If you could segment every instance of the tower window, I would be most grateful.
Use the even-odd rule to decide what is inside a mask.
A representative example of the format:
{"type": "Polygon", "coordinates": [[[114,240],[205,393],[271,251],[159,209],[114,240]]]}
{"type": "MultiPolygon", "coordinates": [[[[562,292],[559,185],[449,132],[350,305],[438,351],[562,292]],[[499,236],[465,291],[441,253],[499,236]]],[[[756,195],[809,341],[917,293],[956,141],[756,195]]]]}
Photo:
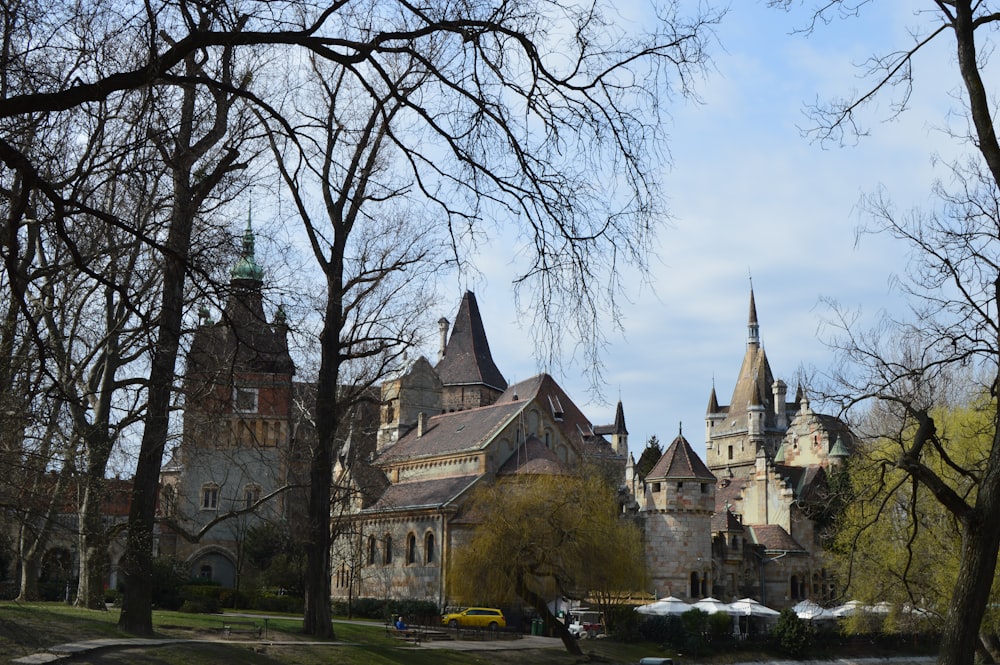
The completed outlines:
{"type": "Polygon", "coordinates": [[[234,387],[233,400],[234,408],[237,412],[244,413],[256,413],[258,410],[258,391],[256,388],[234,387]]]}

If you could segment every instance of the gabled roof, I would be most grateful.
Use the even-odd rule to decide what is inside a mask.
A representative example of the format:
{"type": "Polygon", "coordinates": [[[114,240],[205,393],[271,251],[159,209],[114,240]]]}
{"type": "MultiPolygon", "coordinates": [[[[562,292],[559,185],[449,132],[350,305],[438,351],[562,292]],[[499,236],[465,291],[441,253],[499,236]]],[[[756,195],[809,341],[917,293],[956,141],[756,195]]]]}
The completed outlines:
{"type": "Polygon", "coordinates": [[[712,533],[727,532],[745,533],[745,528],[739,518],[728,508],[718,511],[712,516],[711,523],[711,527],[712,533]]]}
{"type": "Polygon", "coordinates": [[[478,451],[488,445],[510,420],[527,405],[528,401],[497,403],[489,406],[435,415],[427,418],[426,425],[421,436],[417,428],[412,429],[395,444],[385,450],[375,462],[379,464],[436,456],[478,451]]]}
{"type": "Polygon", "coordinates": [[[803,501],[821,501],[828,482],[825,470],[820,465],[811,465],[803,467],[774,464],[774,470],[792,489],[796,500],[803,501]]]}
{"type": "Polygon", "coordinates": [[[364,509],[361,513],[374,512],[401,511],[442,507],[456,499],[473,485],[480,475],[467,475],[454,477],[397,483],[389,486],[374,504],[364,509]]]}
{"type": "Polygon", "coordinates": [[[475,297],[471,291],[467,291],[463,297],[449,338],[443,356],[435,368],[444,385],[485,385],[496,390],[503,391],[508,385],[492,358],[484,327],[475,297]]]}
{"type": "Polygon", "coordinates": [[[625,423],[622,401],[618,400],[616,411],[615,422],[610,425],[594,426],[593,430],[596,435],[627,435],[628,433],[625,423]]]}
{"type": "Polygon", "coordinates": [[[570,472],[553,451],[545,446],[543,442],[534,436],[530,436],[500,468],[497,472],[497,476],[526,475],[570,475],[570,472]]]}
{"type": "Polygon", "coordinates": [[[645,480],[676,479],[691,479],[713,481],[717,478],[694,451],[684,437],[679,434],[670,445],[647,475],[645,480]]]}
{"type": "Polygon", "coordinates": [[[716,485],[716,512],[718,513],[726,510],[728,506],[733,505],[739,500],[747,481],[745,478],[734,478],[722,477],[716,485]]]}
{"type": "Polygon", "coordinates": [[[750,525],[746,527],[750,534],[754,543],[763,545],[766,551],[808,553],[781,525],[771,525],[750,525]]]}
{"type": "Polygon", "coordinates": [[[557,382],[550,375],[542,373],[511,386],[497,399],[496,405],[529,401],[535,401],[541,407],[547,410],[566,438],[578,446],[581,453],[590,456],[616,456],[607,440],[596,434],[595,429],[587,418],[557,382]]]}

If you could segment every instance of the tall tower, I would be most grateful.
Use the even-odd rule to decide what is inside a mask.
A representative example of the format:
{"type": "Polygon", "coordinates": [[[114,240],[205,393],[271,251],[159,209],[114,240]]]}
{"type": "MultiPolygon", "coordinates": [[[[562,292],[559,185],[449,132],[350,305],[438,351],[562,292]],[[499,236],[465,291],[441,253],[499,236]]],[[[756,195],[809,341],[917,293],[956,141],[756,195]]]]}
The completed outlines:
{"type": "Polygon", "coordinates": [[[750,289],[746,350],[729,405],[720,405],[713,385],[706,417],[706,454],[708,467],[714,471],[729,470],[738,475],[748,472],[755,465],[758,449],[763,449],[769,458],[773,457],[788,425],[786,411],[784,383],[775,381],[762,344],[754,291],[750,289]]]}
{"type": "Polygon", "coordinates": [[[493,360],[477,303],[473,292],[465,292],[450,335],[445,346],[443,355],[435,368],[443,385],[443,407],[445,411],[458,411],[493,404],[507,387],[507,383],[493,360]]]}

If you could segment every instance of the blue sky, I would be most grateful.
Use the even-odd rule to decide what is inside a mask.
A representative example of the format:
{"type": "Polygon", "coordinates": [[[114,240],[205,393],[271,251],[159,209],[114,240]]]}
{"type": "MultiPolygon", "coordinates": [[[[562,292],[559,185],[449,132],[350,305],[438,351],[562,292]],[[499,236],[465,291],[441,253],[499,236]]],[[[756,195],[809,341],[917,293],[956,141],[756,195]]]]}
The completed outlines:
{"type": "MultiPolygon", "coordinates": [[[[956,102],[948,95],[959,83],[949,40],[918,61],[912,111],[888,123],[884,106],[864,116],[873,135],[850,147],[822,147],[801,136],[804,103],[861,89],[855,64],[891,44],[899,48],[909,43],[905,27],[915,21],[912,2],[889,2],[866,8],[863,18],[835,22],[810,37],[790,34],[807,19],[802,12],[787,14],[748,0],[737,0],[719,29],[712,73],[698,87],[703,104],[679,103],[671,108],[670,146],[674,165],[662,175],[672,217],[659,233],[658,252],[646,287],[638,275],[626,275],[630,304],[625,307],[624,336],[614,335],[607,351],[604,400],[590,398],[579,365],[554,374],[596,424],[611,423],[619,394],[624,404],[632,452],[637,456],[652,433],[666,445],[675,437],[682,422],[685,436],[700,453],[704,451],[704,416],[714,379],[721,403],[728,403],[745,347],[750,275],[752,273],[763,343],[776,377],[784,379],[794,392],[799,366],[824,371],[834,359],[823,340],[824,297],[872,317],[881,309],[900,310],[904,304],[890,289],[890,277],[905,270],[906,247],[887,238],[865,236],[856,242],[855,229],[865,220],[857,209],[861,196],[883,186],[900,210],[932,204],[931,184],[945,173],[931,163],[934,154],[954,154],[959,146],[939,130],[956,102]]],[[[465,285],[476,291],[495,359],[509,380],[520,380],[537,373],[525,331],[518,326],[509,286],[515,270],[504,263],[483,263],[484,280],[457,286],[442,303],[441,315],[451,318],[465,285]]]]}

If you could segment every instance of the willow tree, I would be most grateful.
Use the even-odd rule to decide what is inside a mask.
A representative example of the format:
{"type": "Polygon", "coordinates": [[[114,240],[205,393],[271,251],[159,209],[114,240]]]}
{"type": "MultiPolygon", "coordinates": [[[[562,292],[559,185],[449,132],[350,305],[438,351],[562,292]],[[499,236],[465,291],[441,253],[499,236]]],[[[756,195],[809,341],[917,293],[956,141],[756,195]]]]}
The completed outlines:
{"type": "Polygon", "coordinates": [[[569,652],[580,655],[579,644],[564,623],[555,619],[548,607],[549,602],[558,598],[581,599],[592,596],[609,600],[625,593],[644,589],[646,581],[641,533],[638,526],[622,515],[613,493],[604,481],[597,477],[540,475],[508,478],[478,489],[462,511],[474,526],[468,539],[456,547],[447,572],[448,597],[470,604],[506,604],[519,600],[533,607],[559,635],[569,652]]]}

